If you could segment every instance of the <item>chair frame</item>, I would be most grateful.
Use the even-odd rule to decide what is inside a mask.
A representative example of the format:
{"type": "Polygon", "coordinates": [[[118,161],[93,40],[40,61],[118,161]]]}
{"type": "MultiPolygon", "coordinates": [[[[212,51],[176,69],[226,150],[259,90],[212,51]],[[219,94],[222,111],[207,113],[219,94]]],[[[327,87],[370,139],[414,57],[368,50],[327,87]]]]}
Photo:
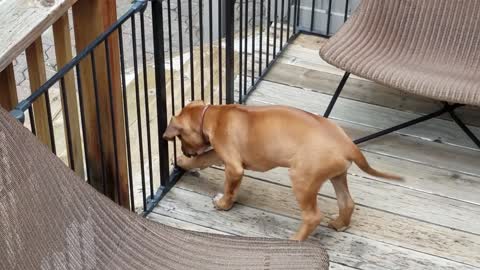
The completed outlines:
{"type": "MultiPolygon", "coordinates": [[[[410,126],[426,121],[444,114],[448,113],[454,121],[466,134],[474,143],[480,149],[480,140],[465,124],[457,115],[455,112],[455,109],[465,106],[464,104],[450,104],[447,102],[443,102],[443,107],[440,109],[431,113],[400,124],[377,132],[355,140],[354,141],[355,144],[359,144],[391,133],[410,126]]],[[[350,72],[345,72],[343,77],[337,87],[323,116],[328,119],[334,106],[350,75],[350,72]]]]}

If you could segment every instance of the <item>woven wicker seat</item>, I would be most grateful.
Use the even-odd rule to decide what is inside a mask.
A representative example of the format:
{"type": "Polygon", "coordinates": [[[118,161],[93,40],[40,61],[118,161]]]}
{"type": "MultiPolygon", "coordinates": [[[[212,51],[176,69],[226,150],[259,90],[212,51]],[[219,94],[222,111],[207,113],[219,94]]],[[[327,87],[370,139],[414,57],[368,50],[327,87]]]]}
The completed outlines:
{"type": "Polygon", "coordinates": [[[354,14],[340,30],[326,44],[320,51],[322,58],[331,64],[351,73],[410,93],[448,102],[480,106],[480,15],[480,2],[475,0],[363,0],[354,14]]]}
{"type": "Polygon", "coordinates": [[[152,222],[122,208],[97,192],[70,170],[31,134],[0,108],[0,269],[328,269],[328,255],[319,245],[282,240],[235,237],[185,231],[152,222]]]}
{"type": "Polygon", "coordinates": [[[432,113],[362,138],[355,140],[356,143],[361,143],[438,116],[448,112],[451,117],[479,148],[480,141],[455,113],[455,109],[464,105],[480,106],[480,42],[480,0],[362,0],[356,11],[346,23],[320,50],[320,56],[327,62],[346,71],[324,115],[328,117],[350,74],[356,75],[409,93],[434,99],[444,102],[444,107],[432,113]]]}

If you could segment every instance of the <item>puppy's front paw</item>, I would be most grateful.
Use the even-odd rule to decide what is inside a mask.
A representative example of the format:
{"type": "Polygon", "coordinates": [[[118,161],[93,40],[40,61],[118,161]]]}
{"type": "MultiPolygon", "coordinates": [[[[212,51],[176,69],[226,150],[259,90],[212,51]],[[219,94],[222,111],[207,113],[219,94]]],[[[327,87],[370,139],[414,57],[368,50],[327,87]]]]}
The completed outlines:
{"type": "Polygon", "coordinates": [[[181,155],[177,157],[176,164],[181,168],[185,170],[189,170],[193,169],[192,164],[192,158],[189,158],[184,155],[181,155]]]}
{"type": "Polygon", "coordinates": [[[216,209],[221,210],[227,211],[231,209],[233,206],[233,201],[228,201],[223,194],[219,193],[217,195],[216,194],[212,200],[213,204],[216,209]]]}

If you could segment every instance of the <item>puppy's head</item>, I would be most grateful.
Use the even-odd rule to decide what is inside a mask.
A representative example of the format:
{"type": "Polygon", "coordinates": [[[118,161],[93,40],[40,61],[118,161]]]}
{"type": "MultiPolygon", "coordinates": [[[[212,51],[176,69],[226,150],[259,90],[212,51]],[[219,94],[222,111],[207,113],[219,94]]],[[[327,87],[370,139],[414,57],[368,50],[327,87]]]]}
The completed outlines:
{"type": "Polygon", "coordinates": [[[163,135],[163,139],[171,141],[176,137],[181,141],[181,148],[183,153],[188,157],[196,156],[205,152],[209,148],[208,142],[205,141],[201,130],[202,112],[206,105],[203,101],[193,101],[183,108],[181,112],[176,116],[172,117],[168,126],[163,135]]]}

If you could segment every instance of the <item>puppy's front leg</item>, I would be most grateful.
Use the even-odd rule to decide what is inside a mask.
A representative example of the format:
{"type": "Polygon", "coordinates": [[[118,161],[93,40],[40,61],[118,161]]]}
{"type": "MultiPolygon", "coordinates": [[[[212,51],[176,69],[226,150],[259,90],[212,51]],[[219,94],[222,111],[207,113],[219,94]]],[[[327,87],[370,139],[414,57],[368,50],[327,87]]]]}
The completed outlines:
{"type": "Polygon", "coordinates": [[[179,156],[177,159],[177,165],[182,168],[186,170],[199,169],[204,169],[213,165],[222,165],[223,163],[222,161],[214,150],[209,151],[195,157],[189,158],[183,155],[179,156]]]}
{"type": "Polygon", "coordinates": [[[220,210],[227,210],[231,209],[235,201],[236,197],[243,175],[244,171],[242,165],[226,164],[225,169],[225,177],[224,190],[224,194],[217,194],[213,199],[213,203],[215,207],[220,210]]]}

